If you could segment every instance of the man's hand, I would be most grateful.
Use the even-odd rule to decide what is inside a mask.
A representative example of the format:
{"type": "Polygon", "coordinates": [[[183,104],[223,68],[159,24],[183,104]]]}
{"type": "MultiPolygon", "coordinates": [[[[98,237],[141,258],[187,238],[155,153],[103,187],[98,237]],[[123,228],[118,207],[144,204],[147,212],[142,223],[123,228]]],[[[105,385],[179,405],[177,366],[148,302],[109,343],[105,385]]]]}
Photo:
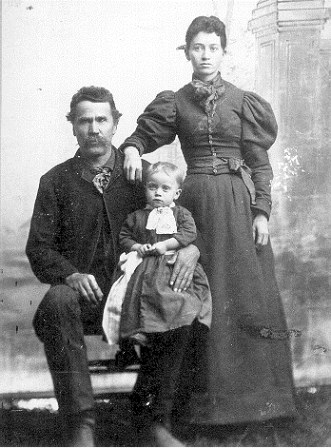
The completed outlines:
{"type": "Polygon", "coordinates": [[[94,306],[97,306],[102,299],[103,298],[103,294],[96,281],[94,276],[89,274],[74,273],[65,279],[66,284],[76,291],[89,303],[94,306]]]}
{"type": "Polygon", "coordinates": [[[185,248],[180,249],[168,262],[168,264],[174,264],[172,275],[170,280],[170,284],[175,292],[180,292],[187,289],[190,285],[192,281],[194,271],[200,255],[200,251],[195,245],[190,245],[185,248]]]}
{"type": "Polygon", "coordinates": [[[253,223],[253,236],[256,246],[257,249],[259,249],[263,246],[267,245],[269,237],[268,222],[267,217],[263,214],[262,213],[255,216],[253,223]]]}
{"type": "Polygon", "coordinates": [[[138,149],[132,146],[124,147],[124,153],[125,157],[124,162],[124,171],[126,179],[131,183],[142,182],[142,163],[140,155],[138,149]]]}

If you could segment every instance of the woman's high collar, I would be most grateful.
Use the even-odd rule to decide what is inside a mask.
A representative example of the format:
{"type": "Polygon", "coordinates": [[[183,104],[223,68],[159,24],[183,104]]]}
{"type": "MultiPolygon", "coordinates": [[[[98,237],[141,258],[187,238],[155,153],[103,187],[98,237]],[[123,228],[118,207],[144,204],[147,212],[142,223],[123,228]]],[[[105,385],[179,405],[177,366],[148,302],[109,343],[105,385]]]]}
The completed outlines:
{"type": "Polygon", "coordinates": [[[222,77],[220,72],[217,73],[217,74],[212,80],[208,81],[204,81],[199,78],[194,72],[192,75],[192,81],[198,81],[204,84],[209,85],[215,85],[222,84],[223,82],[222,77]]]}

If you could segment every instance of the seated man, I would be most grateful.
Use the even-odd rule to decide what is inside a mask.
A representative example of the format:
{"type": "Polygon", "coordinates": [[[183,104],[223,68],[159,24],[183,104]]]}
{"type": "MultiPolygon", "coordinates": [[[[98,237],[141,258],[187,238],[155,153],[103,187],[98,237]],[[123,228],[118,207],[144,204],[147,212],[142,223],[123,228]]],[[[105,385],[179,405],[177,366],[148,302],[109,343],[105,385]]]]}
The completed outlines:
{"type": "MultiPolygon", "coordinates": [[[[123,173],[123,155],[111,143],[121,114],[116,109],[112,95],[105,87],[82,87],[72,98],[67,118],[72,124],[79,148],[74,157],[56,166],[42,176],[35,204],[26,251],[33,271],[40,281],[52,285],[37,309],[34,319],[35,332],[43,343],[54,386],[55,394],[66,429],[65,444],[69,446],[94,446],[94,401],[83,334],[102,334],[101,326],[104,303],[109,291],[113,274],[119,255],[117,241],[121,226],[127,215],[144,204],[144,196],[140,185],[128,184],[123,173]]],[[[191,280],[198,255],[198,249],[182,249],[175,265],[172,280],[173,288],[184,289],[191,280]]]]}

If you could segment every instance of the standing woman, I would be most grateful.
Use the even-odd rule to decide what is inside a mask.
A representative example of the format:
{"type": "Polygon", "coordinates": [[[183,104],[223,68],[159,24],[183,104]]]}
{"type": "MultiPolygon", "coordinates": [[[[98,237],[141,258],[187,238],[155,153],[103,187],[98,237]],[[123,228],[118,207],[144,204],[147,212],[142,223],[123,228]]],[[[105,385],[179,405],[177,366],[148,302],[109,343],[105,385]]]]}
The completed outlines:
{"type": "Polygon", "coordinates": [[[271,181],[273,177],[267,151],[276,140],[277,124],[270,105],[255,93],[243,91],[223,79],[219,70],[226,46],[225,26],[218,18],[201,16],[193,20],[186,33],[185,53],[193,68],[193,80],[177,92],[161,91],[138,119],[136,131],[120,146],[125,154],[124,170],[130,182],[141,180],[141,156],[173,141],[178,135],[187,165],[187,174],[180,203],[192,212],[200,237],[198,245],[201,253],[201,261],[210,282],[213,304],[212,326],[204,345],[196,344],[201,356],[200,361],[191,356],[182,377],[185,383],[189,373],[196,373],[190,379],[191,383],[198,378],[200,387],[194,385],[190,402],[191,422],[211,425],[245,423],[295,415],[289,339],[282,304],[275,278],[273,255],[269,240],[268,221],[271,209],[271,181]]]}

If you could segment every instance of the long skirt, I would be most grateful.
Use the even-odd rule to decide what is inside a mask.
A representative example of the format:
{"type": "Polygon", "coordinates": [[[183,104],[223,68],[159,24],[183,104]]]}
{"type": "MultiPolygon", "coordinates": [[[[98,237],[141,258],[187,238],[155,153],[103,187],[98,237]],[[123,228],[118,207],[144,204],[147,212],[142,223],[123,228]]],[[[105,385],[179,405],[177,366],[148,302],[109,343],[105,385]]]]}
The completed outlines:
{"type": "Polygon", "coordinates": [[[270,243],[257,251],[253,238],[250,196],[240,176],[236,174],[207,175],[203,174],[193,174],[186,177],[180,203],[192,212],[199,234],[199,248],[201,252],[201,263],[207,275],[211,289],[213,308],[210,332],[206,333],[197,326],[182,374],[182,382],[179,388],[178,412],[187,416],[190,409],[190,422],[200,424],[234,424],[295,415],[294,394],[289,338],[281,299],[275,278],[273,254],[270,243]],[[191,396],[187,409],[179,411],[190,392],[191,396]]]}

